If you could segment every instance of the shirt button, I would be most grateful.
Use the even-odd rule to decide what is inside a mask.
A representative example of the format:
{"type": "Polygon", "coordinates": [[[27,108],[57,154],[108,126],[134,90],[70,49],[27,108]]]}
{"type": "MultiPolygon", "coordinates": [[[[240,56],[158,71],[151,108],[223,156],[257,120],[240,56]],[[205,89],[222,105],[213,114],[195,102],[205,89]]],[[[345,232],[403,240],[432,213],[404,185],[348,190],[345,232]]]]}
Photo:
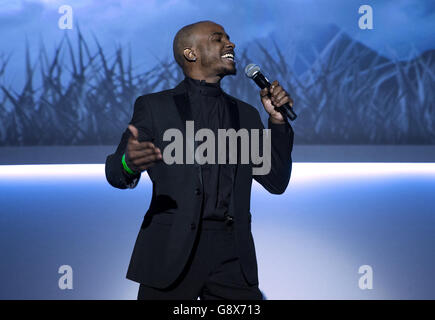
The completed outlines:
{"type": "Polygon", "coordinates": [[[202,194],[201,193],[200,189],[198,188],[195,189],[195,194],[198,195],[202,194]]]}
{"type": "Polygon", "coordinates": [[[196,224],[195,223],[191,223],[190,228],[191,226],[192,231],[193,230],[196,228],[196,224]]]}

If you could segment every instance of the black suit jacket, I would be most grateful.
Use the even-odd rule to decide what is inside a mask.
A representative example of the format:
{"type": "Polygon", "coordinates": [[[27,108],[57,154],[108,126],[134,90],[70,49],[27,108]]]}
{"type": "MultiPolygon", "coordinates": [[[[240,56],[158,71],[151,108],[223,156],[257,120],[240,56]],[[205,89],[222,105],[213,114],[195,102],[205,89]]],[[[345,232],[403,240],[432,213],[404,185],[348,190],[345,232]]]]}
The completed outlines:
{"type": "MultiPolygon", "coordinates": [[[[202,202],[202,191],[201,166],[197,164],[179,164],[167,165],[162,161],[147,170],[153,185],[151,204],[146,213],[135,244],[127,274],[128,279],[158,288],[164,288],[173,283],[180,274],[187,261],[197,233],[202,202]]],[[[251,223],[250,202],[252,178],[259,182],[265,189],[274,194],[280,194],[284,192],[289,182],[292,164],[291,155],[294,134],[290,124],[272,124],[269,119],[268,124],[271,131],[271,150],[272,154],[271,169],[268,175],[252,175],[253,164],[240,164],[240,159],[233,172],[233,188],[229,211],[230,215],[234,217],[235,236],[242,269],[246,279],[251,284],[258,284],[256,253],[251,232],[251,223]]],[[[177,87],[173,89],[141,96],[135,102],[131,123],[139,129],[140,135],[139,139],[151,141],[162,150],[171,142],[163,141],[163,133],[170,128],[178,128],[186,138],[185,125],[187,120],[193,120],[184,80],[177,87]]],[[[113,186],[120,189],[135,188],[140,178],[132,179],[124,173],[121,161],[131,131],[127,129],[123,134],[116,152],[107,157],[105,169],[107,181],[113,186]]],[[[252,129],[264,129],[258,110],[254,107],[231,96],[225,94],[231,110],[232,127],[237,131],[241,128],[252,129]]]]}

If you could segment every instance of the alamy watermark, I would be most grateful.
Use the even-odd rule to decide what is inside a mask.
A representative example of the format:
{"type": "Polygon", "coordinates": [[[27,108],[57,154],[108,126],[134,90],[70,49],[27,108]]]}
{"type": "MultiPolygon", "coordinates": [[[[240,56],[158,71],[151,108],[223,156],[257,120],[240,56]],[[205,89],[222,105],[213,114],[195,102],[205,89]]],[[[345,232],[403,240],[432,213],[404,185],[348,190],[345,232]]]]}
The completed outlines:
{"type": "Polygon", "coordinates": [[[361,5],[358,10],[359,13],[363,15],[358,19],[358,25],[361,30],[365,30],[367,29],[372,30],[373,28],[373,10],[371,6],[369,5],[361,5]]]}
{"type": "MultiPolygon", "coordinates": [[[[249,164],[251,159],[253,166],[253,175],[266,175],[270,172],[271,166],[271,134],[270,129],[262,129],[262,151],[260,156],[260,129],[250,129],[250,135],[248,130],[243,128],[238,131],[232,128],[228,129],[218,129],[217,143],[218,147],[217,153],[218,157],[218,164],[227,164],[227,141],[229,141],[228,147],[228,164],[236,164],[238,158],[237,143],[237,139],[240,139],[240,164],[249,164]]],[[[186,133],[186,150],[183,150],[184,142],[183,132],[176,128],[167,129],[163,135],[163,141],[173,141],[164,148],[162,156],[165,163],[169,165],[174,164],[194,164],[195,160],[197,164],[215,164],[216,154],[216,138],[214,133],[211,129],[203,128],[194,133],[194,121],[186,121],[185,131],[186,133]],[[194,140],[203,142],[197,146],[196,151],[194,148],[194,140]],[[185,153],[185,163],[184,160],[184,151],[185,153]]]]}
{"type": "Polygon", "coordinates": [[[71,6],[69,5],[63,5],[59,7],[58,12],[58,13],[63,15],[58,19],[58,25],[59,29],[73,29],[73,10],[71,6]]]}
{"type": "Polygon", "coordinates": [[[58,273],[63,275],[59,278],[58,283],[59,289],[63,290],[68,289],[72,290],[73,288],[73,271],[71,266],[69,265],[63,265],[59,267],[58,272],[58,273]]]}
{"type": "Polygon", "coordinates": [[[373,289],[373,268],[369,265],[361,265],[358,270],[358,273],[363,275],[359,278],[358,285],[361,290],[365,290],[369,289],[369,290],[373,289]]]}

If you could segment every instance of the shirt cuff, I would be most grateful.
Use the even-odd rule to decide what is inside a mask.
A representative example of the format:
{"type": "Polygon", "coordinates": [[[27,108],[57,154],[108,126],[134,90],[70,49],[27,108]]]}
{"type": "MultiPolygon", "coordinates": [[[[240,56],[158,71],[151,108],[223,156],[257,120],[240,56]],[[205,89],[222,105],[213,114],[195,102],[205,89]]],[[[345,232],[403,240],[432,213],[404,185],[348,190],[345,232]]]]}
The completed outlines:
{"type": "Polygon", "coordinates": [[[273,130],[274,131],[280,132],[282,133],[286,133],[290,132],[291,129],[289,124],[286,120],[286,122],[281,124],[273,123],[269,116],[268,121],[268,128],[273,130]]]}
{"type": "Polygon", "coordinates": [[[125,177],[126,185],[129,188],[133,188],[136,186],[141,175],[141,173],[139,173],[135,175],[130,174],[127,172],[126,172],[121,163],[122,168],[121,169],[124,176],[125,177]]]}

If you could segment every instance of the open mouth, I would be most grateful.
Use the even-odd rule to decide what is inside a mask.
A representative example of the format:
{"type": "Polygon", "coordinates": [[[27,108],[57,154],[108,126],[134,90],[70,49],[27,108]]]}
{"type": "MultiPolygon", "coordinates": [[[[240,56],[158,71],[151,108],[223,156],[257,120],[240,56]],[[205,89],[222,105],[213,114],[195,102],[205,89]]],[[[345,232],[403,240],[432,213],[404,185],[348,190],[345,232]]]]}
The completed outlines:
{"type": "Polygon", "coordinates": [[[223,55],[222,54],[221,58],[229,60],[233,62],[234,62],[234,54],[232,53],[227,53],[223,55]]]}

